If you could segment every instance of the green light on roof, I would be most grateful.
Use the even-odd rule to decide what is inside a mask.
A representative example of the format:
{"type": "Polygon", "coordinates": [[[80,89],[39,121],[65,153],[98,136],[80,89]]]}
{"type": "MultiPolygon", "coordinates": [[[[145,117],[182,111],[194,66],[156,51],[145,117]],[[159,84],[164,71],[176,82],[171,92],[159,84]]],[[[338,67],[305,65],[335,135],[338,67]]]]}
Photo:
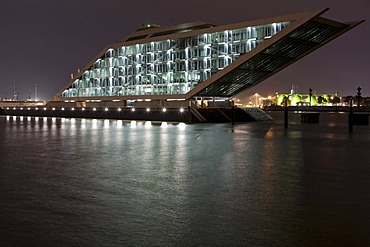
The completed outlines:
{"type": "Polygon", "coordinates": [[[147,28],[150,28],[151,26],[151,24],[147,24],[147,28]]]}

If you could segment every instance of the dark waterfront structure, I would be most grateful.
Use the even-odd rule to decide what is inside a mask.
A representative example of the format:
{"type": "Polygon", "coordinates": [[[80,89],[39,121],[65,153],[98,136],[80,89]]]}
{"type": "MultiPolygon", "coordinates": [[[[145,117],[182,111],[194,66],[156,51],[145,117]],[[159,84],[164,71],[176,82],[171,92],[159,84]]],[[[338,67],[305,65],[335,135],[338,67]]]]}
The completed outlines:
{"type": "MultiPolygon", "coordinates": [[[[60,90],[46,106],[48,110],[76,109],[90,112],[94,109],[108,109],[108,112],[129,108],[134,110],[130,113],[135,119],[135,108],[150,111],[154,110],[166,112],[171,108],[189,114],[188,119],[192,118],[197,121],[209,121],[195,108],[202,107],[231,107],[233,97],[245,90],[254,86],[349,30],[363,21],[340,23],[320,16],[329,9],[320,10],[220,26],[200,22],[188,23],[172,26],[145,25],[126,37],[120,42],[109,45],[105,48],[81,70],[60,90]]],[[[225,119],[231,119],[232,115],[217,111],[225,119]]]]}

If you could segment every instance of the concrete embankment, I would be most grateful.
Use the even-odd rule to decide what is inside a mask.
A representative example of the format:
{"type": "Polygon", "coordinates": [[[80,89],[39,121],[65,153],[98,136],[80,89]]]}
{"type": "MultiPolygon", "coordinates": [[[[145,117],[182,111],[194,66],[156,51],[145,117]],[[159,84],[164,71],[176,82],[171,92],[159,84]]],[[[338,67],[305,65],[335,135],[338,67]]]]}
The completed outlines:
{"type": "Polygon", "coordinates": [[[60,107],[7,107],[0,110],[1,115],[20,116],[43,117],[85,118],[133,120],[144,121],[156,121],[198,123],[202,122],[215,123],[225,123],[230,122],[234,119],[235,122],[246,122],[272,120],[265,112],[260,109],[247,109],[235,108],[235,110],[229,107],[219,108],[195,108],[191,107],[185,108],[135,108],[131,107],[119,108],[94,108],[70,107],[66,108],[60,107]]]}

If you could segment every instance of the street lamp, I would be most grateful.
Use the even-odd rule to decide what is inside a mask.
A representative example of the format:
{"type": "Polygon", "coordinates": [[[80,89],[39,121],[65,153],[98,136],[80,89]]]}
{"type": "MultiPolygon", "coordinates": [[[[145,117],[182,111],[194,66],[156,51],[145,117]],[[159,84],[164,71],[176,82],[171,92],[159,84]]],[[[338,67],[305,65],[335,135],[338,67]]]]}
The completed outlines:
{"type": "Polygon", "coordinates": [[[255,102],[256,108],[258,105],[258,98],[259,94],[257,93],[255,93],[255,102]]]}
{"type": "Polygon", "coordinates": [[[311,107],[312,91],[312,88],[309,88],[309,106],[311,107]]]}
{"type": "Polygon", "coordinates": [[[361,95],[361,89],[363,88],[359,87],[357,89],[358,93],[357,91],[357,98],[358,104],[357,102],[358,111],[360,109],[361,95]]]}

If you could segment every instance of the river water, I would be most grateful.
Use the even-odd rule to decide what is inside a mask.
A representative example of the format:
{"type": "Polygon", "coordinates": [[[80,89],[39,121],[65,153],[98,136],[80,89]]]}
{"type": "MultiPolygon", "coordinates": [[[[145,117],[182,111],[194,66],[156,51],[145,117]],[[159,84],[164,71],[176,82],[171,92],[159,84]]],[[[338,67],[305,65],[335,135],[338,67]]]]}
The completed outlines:
{"type": "Polygon", "coordinates": [[[0,246],[370,246],[370,126],[355,126],[353,133],[349,133],[345,114],[322,114],[319,124],[300,124],[293,115],[288,130],[283,129],[282,117],[277,115],[274,121],[231,125],[227,124],[169,124],[129,123],[113,120],[63,119],[54,118],[0,117],[0,246]]]}

